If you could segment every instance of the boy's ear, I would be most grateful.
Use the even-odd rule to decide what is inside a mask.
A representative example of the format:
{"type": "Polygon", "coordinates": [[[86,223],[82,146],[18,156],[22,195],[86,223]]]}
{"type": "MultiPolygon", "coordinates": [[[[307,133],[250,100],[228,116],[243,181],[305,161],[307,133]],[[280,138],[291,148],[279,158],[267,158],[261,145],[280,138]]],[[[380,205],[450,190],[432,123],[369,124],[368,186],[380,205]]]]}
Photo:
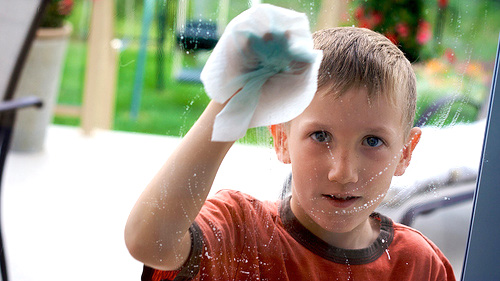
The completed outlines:
{"type": "Polygon", "coordinates": [[[274,125],[268,126],[268,128],[273,138],[274,148],[277,156],[280,161],[285,164],[289,164],[291,163],[289,154],[288,149],[287,136],[285,130],[285,125],[283,124],[278,124],[274,125]]]}
{"type": "Polygon", "coordinates": [[[394,175],[399,176],[403,175],[407,167],[409,166],[412,154],[421,137],[421,129],[417,127],[415,127],[411,129],[410,134],[410,138],[403,148],[403,149],[400,160],[398,164],[394,175]]]}

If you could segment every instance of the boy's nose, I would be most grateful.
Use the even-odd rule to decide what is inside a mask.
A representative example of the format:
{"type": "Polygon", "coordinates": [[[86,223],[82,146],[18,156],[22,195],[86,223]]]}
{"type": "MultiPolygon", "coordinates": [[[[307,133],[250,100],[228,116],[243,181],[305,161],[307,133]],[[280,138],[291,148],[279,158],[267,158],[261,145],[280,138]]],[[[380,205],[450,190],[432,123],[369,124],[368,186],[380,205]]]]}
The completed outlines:
{"type": "Polygon", "coordinates": [[[341,184],[354,183],[358,182],[358,173],[356,163],[356,158],[348,152],[339,153],[332,158],[328,175],[328,179],[331,181],[334,181],[341,184]]]}

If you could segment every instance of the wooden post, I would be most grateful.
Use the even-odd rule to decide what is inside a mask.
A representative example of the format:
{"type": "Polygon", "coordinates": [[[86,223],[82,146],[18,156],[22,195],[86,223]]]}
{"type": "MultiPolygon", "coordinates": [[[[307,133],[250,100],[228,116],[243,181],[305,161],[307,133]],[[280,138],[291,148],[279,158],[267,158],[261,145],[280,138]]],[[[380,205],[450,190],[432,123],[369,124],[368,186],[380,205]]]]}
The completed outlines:
{"type": "Polygon", "coordinates": [[[111,129],[113,124],[116,83],[116,73],[117,55],[116,50],[112,48],[111,43],[113,36],[114,4],[114,0],[100,0],[93,2],[88,42],[87,63],[84,90],[84,94],[81,115],[81,125],[85,134],[90,135],[94,128],[111,129]]]}
{"type": "Polygon", "coordinates": [[[219,8],[217,22],[217,28],[218,36],[220,37],[224,31],[226,26],[228,22],[229,12],[229,0],[219,0],[219,8]]]}
{"type": "Polygon", "coordinates": [[[338,27],[342,23],[342,19],[343,15],[347,15],[348,6],[349,0],[323,0],[321,4],[320,15],[319,13],[318,21],[316,26],[316,30],[319,30],[334,27],[338,27]]]}

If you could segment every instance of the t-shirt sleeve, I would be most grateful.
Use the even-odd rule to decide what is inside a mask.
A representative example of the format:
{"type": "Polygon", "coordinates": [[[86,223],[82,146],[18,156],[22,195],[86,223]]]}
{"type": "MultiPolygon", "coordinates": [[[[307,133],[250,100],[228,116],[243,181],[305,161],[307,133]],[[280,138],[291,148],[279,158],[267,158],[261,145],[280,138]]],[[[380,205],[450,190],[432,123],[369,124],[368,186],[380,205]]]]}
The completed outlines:
{"type": "Polygon", "coordinates": [[[418,231],[412,228],[399,224],[395,224],[394,228],[398,241],[396,247],[400,250],[399,255],[410,259],[415,265],[409,275],[415,277],[420,280],[439,281],[456,281],[453,269],[449,261],[438,247],[433,242],[418,231]]]}
{"type": "Polygon", "coordinates": [[[173,271],[163,271],[154,269],[145,265],[144,265],[142,274],[141,279],[141,281],[171,281],[175,279],[179,272],[179,270],[173,271]]]}
{"type": "Polygon", "coordinates": [[[189,230],[191,237],[191,250],[187,260],[179,270],[175,271],[163,271],[154,269],[144,266],[142,277],[141,281],[153,281],[188,280],[193,279],[200,274],[200,265],[211,266],[210,272],[219,276],[231,276],[231,270],[237,267],[238,259],[236,258],[242,250],[241,248],[243,244],[238,241],[245,235],[244,219],[245,215],[250,207],[248,207],[250,198],[246,198],[242,193],[236,191],[222,190],[206,201],[202,209],[193,223],[189,230]]]}
{"type": "Polygon", "coordinates": [[[195,276],[198,273],[201,253],[203,243],[201,235],[201,232],[197,223],[193,222],[189,229],[191,240],[191,249],[188,258],[183,266],[179,270],[169,271],[165,271],[152,268],[145,265],[144,264],[143,271],[141,278],[141,281],[174,281],[188,280],[195,276]]]}

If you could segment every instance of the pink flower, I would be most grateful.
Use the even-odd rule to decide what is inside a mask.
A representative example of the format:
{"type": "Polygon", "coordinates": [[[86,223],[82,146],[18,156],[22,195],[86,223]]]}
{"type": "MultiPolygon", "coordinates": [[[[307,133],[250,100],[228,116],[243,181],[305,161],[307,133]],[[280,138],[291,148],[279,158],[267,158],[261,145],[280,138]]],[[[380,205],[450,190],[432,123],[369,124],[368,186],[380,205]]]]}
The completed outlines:
{"type": "Polygon", "coordinates": [[[396,31],[401,37],[406,38],[409,34],[409,28],[407,24],[405,23],[397,23],[395,27],[396,31]]]}
{"type": "Polygon", "coordinates": [[[374,26],[378,25],[382,22],[383,18],[383,15],[378,11],[373,11],[371,14],[372,22],[374,26]]]}
{"type": "Polygon", "coordinates": [[[419,25],[418,26],[416,38],[418,43],[421,45],[423,45],[427,43],[432,37],[432,35],[431,26],[429,22],[425,21],[420,21],[419,25]]]}
{"type": "Polygon", "coordinates": [[[446,58],[449,61],[447,62],[454,63],[456,60],[455,54],[454,52],[451,48],[448,48],[446,49],[444,54],[446,58]]]}

